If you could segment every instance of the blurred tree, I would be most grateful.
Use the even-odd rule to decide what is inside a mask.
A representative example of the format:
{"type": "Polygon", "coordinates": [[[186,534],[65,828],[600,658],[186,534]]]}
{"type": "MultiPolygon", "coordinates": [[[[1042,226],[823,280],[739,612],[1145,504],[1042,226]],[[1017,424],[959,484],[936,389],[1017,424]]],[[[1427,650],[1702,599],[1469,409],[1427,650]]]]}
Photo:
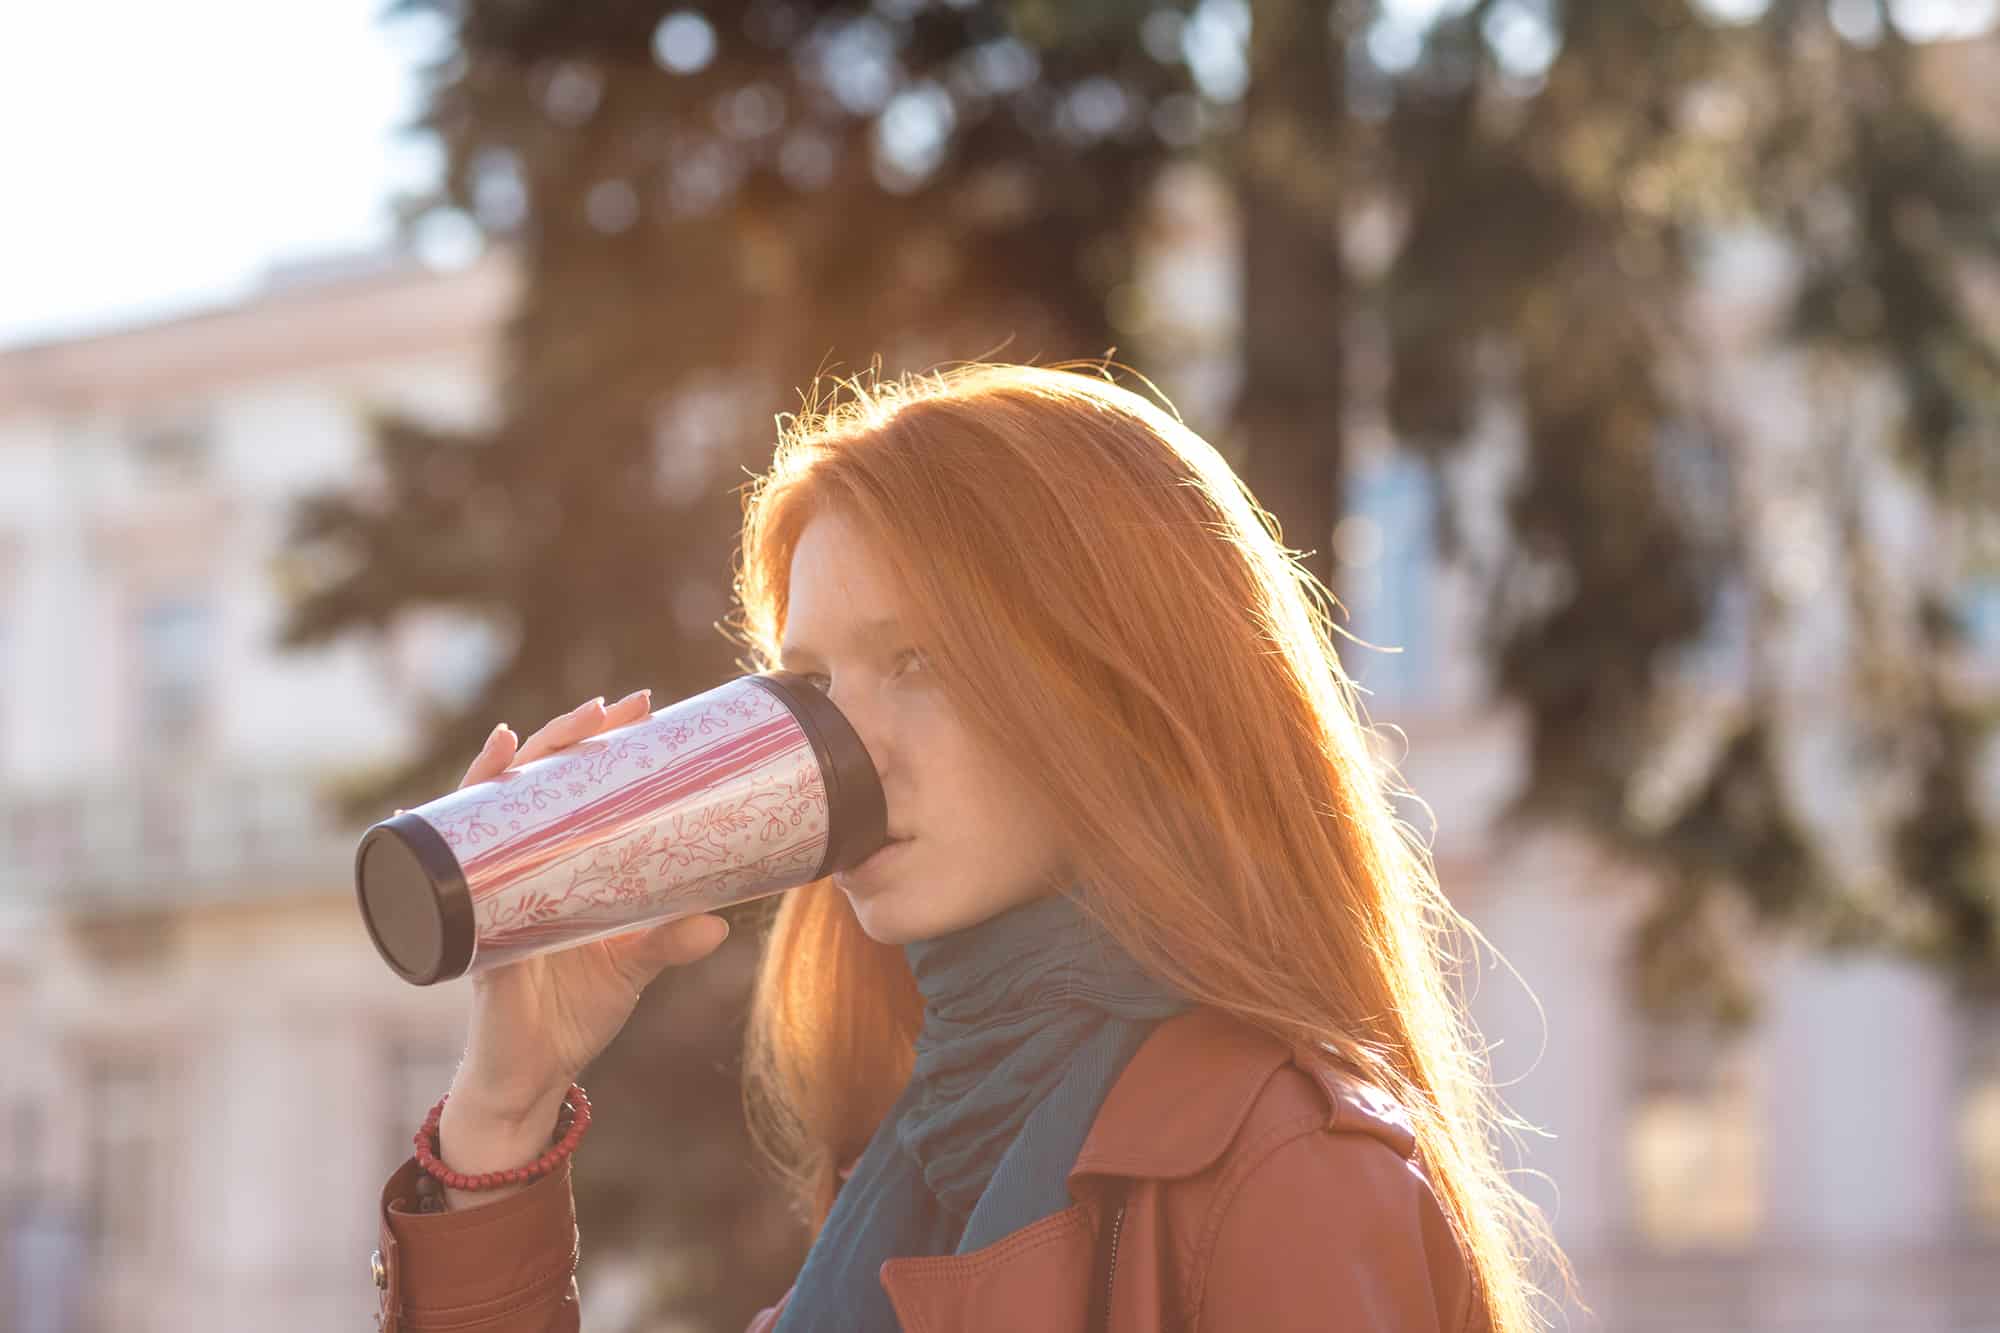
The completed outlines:
{"type": "Polygon", "coordinates": [[[1131,263],[1123,242],[1151,171],[1170,149],[1147,127],[1144,110],[1186,76],[1059,7],[1012,24],[990,6],[745,3],[702,13],[659,3],[408,3],[400,8],[452,16],[454,51],[435,71],[424,124],[442,139],[450,166],[442,206],[512,245],[527,279],[507,336],[496,424],[462,437],[396,418],[380,424],[382,483],[364,493],[322,494],[301,512],[297,539],[355,556],[296,610],[287,639],[302,643],[438,603],[493,617],[510,633],[515,653],[473,705],[440,720],[433,746],[361,803],[437,789],[496,718],[540,719],[622,681],[650,684],[663,701],[715,683],[733,654],[713,626],[725,612],[741,472],[768,457],[771,406],[825,367],[852,374],[879,356],[892,369],[997,352],[1044,359],[1107,350],[1114,340],[1104,306],[1131,263]]]}
{"type": "MultiPolygon", "coordinates": [[[[451,51],[430,73],[424,125],[441,139],[449,166],[442,197],[417,207],[470,222],[511,247],[526,281],[506,335],[493,424],[458,435],[399,417],[379,422],[376,484],[312,498],[298,513],[296,545],[338,571],[295,607],[286,641],[303,644],[433,606],[489,617],[514,647],[477,697],[437,720],[419,756],[349,797],[365,818],[449,788],[496,717],[525,729],[589,696],[649,684],[660,704],[709,687],[731,672],[734,650],[721,635],[744,471],[768,461],[772,406],[824,369],[858,373],[877,357],[888,371],[996,354],[1050,361],[1107,351],[1115,341],[1106,306],[1132,266],[1127,239],[1153,173],[1175,150],[1148,113],[1188,86],[1188,72],[1131,40],[1145,7],[756,1],[696,8],[634,0],[575,5],[553,0],[406,0],[395,12],[441,17],[452,29],[451,51]]],[[[733,1330],[784,1287],[801,1255],[748,1149],[735,1074],[753,929],[740,929],[723,960],[661,979],[629,1034],[592,1068],[605,1137],[577,1177],[591,1215],[636,1253],[676,1256],[649,1299],[655,1313],[733,1330]]]]}
{"type": "Polygon", "coordinates": [[[2000,873],[1970,790],[1982,719],[1950,689],[1964,552],[1896,550],[1859,493],[1913,482],[1944,523],[1990,534],[2000,510],[1990,467],[2000,413],[2000,321],[1976,318],[1965,293],[2000,257],[2000,159],[1967,131],[1899,24],[1920,8],[1862,0],[1656,0],[1584,5],[1479,0],[1400,34],[1385,14],[1366,32],[1380,128],[1368,151],[1407,219],[1401,250],[1378,295],[1392,342],[1390,409],[1401,436],[1440,458],[1465,440],[1476,409],[1497,394],[1514,406],[1524,458],[1506,510],[1511,539],[1491,568],[1486,635],[1499,693],[1526,708],[1533,768],[1515,813],[1566,818],[1664,873],[1635,950],[1634,983],[1650,1008],[1744,1012],[1743,943],[1723,921],[1788,921],[1833,942],[1906,948],[1981,986],[2000,980],[2000,873]],[[1788,347],[1812,378],[1761,382],[1712,361],[1725,336],[1703,320],[1704,302],[1747,270],[1726,264],[1755,241],[1777,256],[1779,319],[1770,339],[1738,348],[1752,362],[1788,347]],[[1737,395],[1797,395],[1814,414],[1797,458],[1737,395]],[[1823,520],[1843,568],[1814,597],[1791,580],[1812,541],[1785,513],[1823,520]],[[1881,816],[1884,865],[1823,814],[1832,789],[1846,789],[1834,822],[1881,816]],[[1850,427],[1872,388],[1901,405],[1862,440],[1850,427]],[[1739,670],[1688,670],[1735,649],[1739,670]]]}
{"type": "Polygon", "coordinates": [[[1240,473],[1285,537],[1322,582],[1334,578],[1328,545],[1341,501],[1343,415],[1347,398],[1344,328],[1354,309],[1340,240],[1343,167],[1349,165],[1344,61],[1332,37],[1327,6],[1260,0],[1250,23],[1243,120],[1225,160],[1241,214],[1242,316],[1242,384],[1232,412],[1232,445],[1241,456],[1240,473]]]}
{"type": "MultiPolygon", "coordinates": [[[[460,435],[384,420],[377,482],[303,507],[295,536],[329,574],[295,609],[286,636],[302,644],[435,605],[490,617],[515,646],[478,698],[438,719],[422,756],[353,797],[356,812],[420,800],[451,783],[495,717],[529,726],[589,695],[649,683],[662,701],[712,684],[732,668],[722,635],[739,471],[767,457],[771,406],[820,370],[902,369],[986,354],[1047,361],[1122,349],[1144,366],[1143,327],[1129,318],[1134,226],[1163,167],[1199,159],[1229,185],[1241,223],[1241,383],[1221,442],[1316,574],[1336,578],[1329,547],[1352,425],[1380,418],[1441,480],[1447,552],[1485,578],[1484,646],[1495,692],[1526,716],[1530,769],[1515,815],[1572,822],[1663,872],[1635,946],[1634,986],[1648,1006],[1742,1012],[1741,922],[1788,923],[1832,940],[1911,950],[1972,981],[2000,976],[1994,859],[1971,778],[1993,719],[1963,670],[1962,553],[1996,541],[1996,345],[1970,298],[2000,259],[2000,170],[1948,103],[1908,29],[1924,7],[1855,0],[1088,0],[672,3],[668,0],[401,0],[451,28],[422,119],[447,150],[444,192],[411,208],[505,241],[524,271],[491,427],[460,435]],[[1713,326],[1708,295],[1737,281],[1730,256],[1756,241],[1777,257],[1784,318],[1749,339],[1713,326]],[[1451,464],[1498,437],[1518,446],[1498,546],[1481,545],[1451,464]],[[1886,546],[1873,506],[1901,485],[1936,514],[1937,553],[1886,546]],[[1750,409],[1776,392],[1815,414],[1779,448],[1750,409]],[[1858,843],[1818,812],[1829,783],[1880,837],[1858,843]],[[1801,584],[1806,528],[1824,536],[1826,581],[1801,584]],[[1787,389],[1743,378],[1753,363],[1788,369],[1787,389]]],[[[619,1044],[596,1077],[700,1130],[672,1154],[634,1152],[580,1188],[610,1192],[627,1227],[696,1254],[722,1240],[674,1200],[703,1161],[702,1210],[735,1220],[729,1280],[691,1268],[661,1304],[724,1327],[780,1284],[797,1256],[743,1196],[729,1022],[682,1023],[740,1000],[671,975],[648,1002],[655,1045],[619,1044]]],[[[711,984],[740,987],[747,954],[711,984]]]]}

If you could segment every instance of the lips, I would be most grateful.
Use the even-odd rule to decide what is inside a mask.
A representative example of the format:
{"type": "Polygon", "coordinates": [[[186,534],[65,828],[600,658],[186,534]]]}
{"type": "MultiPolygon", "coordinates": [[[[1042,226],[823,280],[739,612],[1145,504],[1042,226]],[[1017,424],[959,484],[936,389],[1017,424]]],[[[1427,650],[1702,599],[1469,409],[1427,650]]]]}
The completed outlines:
{"type": "Polygon", "coordinates": [[[863,876],[873,868],[886,860],[892,859],[896,849],[906,844],[910,839],[891,839],[878,848],[862,861],[845,872],[836,872],[835,881],[845,887],[857,876],[863,876]]]}

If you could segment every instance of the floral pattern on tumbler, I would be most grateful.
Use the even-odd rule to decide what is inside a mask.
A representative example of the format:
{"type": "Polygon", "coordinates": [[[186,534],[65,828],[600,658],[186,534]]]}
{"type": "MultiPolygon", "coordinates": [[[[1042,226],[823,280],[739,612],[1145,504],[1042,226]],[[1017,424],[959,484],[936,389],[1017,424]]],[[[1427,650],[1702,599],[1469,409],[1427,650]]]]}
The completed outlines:
{"type": "Polygon", "coordinates": [[[741,679],[422,807],[420,813],[449,845],[465,875],[473,906],[477,943],[468,973],[677,916],[702,912],[800,884],[824,858],[830,833],[827,795],[811,741],[789,709],[765,688],[741,679]]]}

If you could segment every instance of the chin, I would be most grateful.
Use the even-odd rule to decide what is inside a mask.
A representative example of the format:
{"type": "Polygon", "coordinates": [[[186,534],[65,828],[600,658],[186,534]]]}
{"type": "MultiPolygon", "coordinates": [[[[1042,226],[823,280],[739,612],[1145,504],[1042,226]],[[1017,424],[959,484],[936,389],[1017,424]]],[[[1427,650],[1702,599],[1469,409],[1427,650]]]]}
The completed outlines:
{"type": "Polygon", "coordinates": [[[907,864],[914,850],[905,843],[892,844],[855,868],[834,874],[834,884],[845,895],[865,933],[881,944],[901,945],[948,929],[931,919],[950,904],[940,898],[937,881],[907,864]]]}
{"type": "Polygon", "coordinates": [[[974,926],[1037,894],[981,901],[955,900],[939,892],[936,883],[926,882],[879,886],[859,894],[837,880],[865,934],[879,943],[898,946],[951,933],[974,926]]]}
{"type": "Polygon", "coordinates": [[[941,932],[921,922],[909,920],[910,914],[900,910],[894,893],[881,893],[859,898],[850,890],[842,888],[865,934],[879,943],[898,946],[941,932]]]}
{"type": "Polygon", "coordinates": [[[865,934],[879,943],[897,946],[945,934],[975,922],[982,915],[971,904],[953,900],[933,881],[919,877],[855,884],[836,876],[836,886],[842,890],[865,934]]]}

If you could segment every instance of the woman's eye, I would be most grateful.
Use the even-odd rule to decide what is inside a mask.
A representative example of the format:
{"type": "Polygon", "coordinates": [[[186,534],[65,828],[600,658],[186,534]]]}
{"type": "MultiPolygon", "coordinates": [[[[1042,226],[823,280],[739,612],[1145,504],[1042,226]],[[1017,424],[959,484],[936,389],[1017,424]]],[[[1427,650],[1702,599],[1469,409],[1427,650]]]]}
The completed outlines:
{"type": "MultiPolygon", "coordinates": [[[[919,649],[911,648],[899,653],[893,663],[888,679],[895,679],[928,666],[927,658],[919,649]]],[[[822,693],[831,694],[831,677],[824,673],[801,672],[800,674],[809,686],[822,693]]]]}

